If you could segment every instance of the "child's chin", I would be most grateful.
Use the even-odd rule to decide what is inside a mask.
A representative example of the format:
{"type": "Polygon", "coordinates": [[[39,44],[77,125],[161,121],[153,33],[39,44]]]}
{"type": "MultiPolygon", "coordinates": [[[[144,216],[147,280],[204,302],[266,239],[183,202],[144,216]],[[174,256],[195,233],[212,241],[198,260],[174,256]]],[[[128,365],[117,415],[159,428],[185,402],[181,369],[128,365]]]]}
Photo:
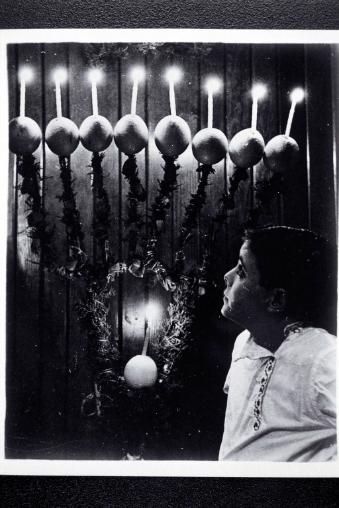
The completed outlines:
{"type": "Polygon", "coordinates": [[[225,317],[229,317],[231,309],[230,308],[228,304],[226,303],[224,303],[221,310],[221,314],[225,317]]]}

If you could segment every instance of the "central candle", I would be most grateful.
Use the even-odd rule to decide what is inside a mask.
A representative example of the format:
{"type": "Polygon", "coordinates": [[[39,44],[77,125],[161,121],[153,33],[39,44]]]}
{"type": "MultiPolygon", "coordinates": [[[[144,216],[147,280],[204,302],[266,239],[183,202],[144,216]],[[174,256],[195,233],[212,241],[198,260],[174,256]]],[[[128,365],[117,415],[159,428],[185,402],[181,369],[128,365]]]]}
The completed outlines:
{"type": "Polygon", "coordinates": [[[131,105],[131,113],[123,116],[117,123],[114,129],[114,139],[117,146],[121,151],[127,155],[133,155],[139,152],[146,147],[148,140],[148,129],[142,118],[136,114],[137,106],[138,87],[140,82],[145,78],[145,71],[143,67],[138,66],[138,67],[133,68],[130,74],[133,82],[131,105]]]}
{"type": "Polygon", "coordinates": [[[259,162],[263,155],[265,147],[265,143],[263,137],[257,130],[258,101],[264,97],[266,93],[266,89],[264,85],[260,84],[255,84],[252,89],[252,108],[251,127],[238,132],[232,139],[230,143],[229,150],[230,158],[235,165],[242,168],[252,167],[259,162]]]}
{"type": "Polygon", "coordinates": [[[221,130],[213,128],[213,94],[219,91],[221,87],[221,82],[217,77],[212,77],[207,80],[206,85],[208,96],[208,127],[199,131],[194,137],[192,141],[192,148],[193,154],[197,161],[203,164],[210,165],[220,162],[226,155],[228,148],[228,142],[226,136],[221,130]]]}
{"type": "Polygon", "coordinates": [[[85,119],[80,126],[80,138],[83,145],[89,151],[97,153],[106,149],[111,143],[113,136],[113,130],[109,121],[104,117],[98,114],[98,103],[97,84],[101,82],[103,78],[103,72],[99,69],[91,69],[88,73],[88,78],[91,85],[92,111],[93,114],[85,119]]]}
{"type": "Polygon", "coordinates": [[[180,117],[176,115],[176,106],[174,85],[181,79],[181,71],[176,67],[170,67],[167,71],[165,77],[169,85],[169,89],[170,115],[161,119],[155,128],[154,135],[155,142],[157,147],[162,154],[166,156],[175,158],[186,150],[191,138],[191,133],[188,124],[180,117]]]}

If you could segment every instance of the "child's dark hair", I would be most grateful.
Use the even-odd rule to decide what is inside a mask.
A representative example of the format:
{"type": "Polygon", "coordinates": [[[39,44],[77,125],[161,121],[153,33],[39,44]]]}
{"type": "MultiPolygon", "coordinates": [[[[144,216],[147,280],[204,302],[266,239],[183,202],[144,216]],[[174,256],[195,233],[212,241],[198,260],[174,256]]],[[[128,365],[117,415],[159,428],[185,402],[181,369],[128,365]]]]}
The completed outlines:
{"type": "Polygon", "coordinates": [[[337,276],[337,261],[336,250],[321,236],[309,230],[282,226],[271,226],[258,229],[246,230],[244,240],[249,240],[249,247],[255,256],[260,275],[260,284],[267,289],[282,288],[286,290],[287,296],[286,316],[296,320],[300,320],[309,325],[322,327],[332,332],[336,330],[337,276]]]}

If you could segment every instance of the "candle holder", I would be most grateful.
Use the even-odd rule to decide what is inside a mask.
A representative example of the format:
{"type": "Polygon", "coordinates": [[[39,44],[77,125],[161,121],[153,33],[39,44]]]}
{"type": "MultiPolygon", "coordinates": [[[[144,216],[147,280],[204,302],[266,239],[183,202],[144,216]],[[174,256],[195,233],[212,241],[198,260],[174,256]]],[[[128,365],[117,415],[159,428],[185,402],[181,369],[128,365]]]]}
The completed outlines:
{"type": "Polygon", "coordinates": [[[40,144],[42,136],[41,130],[38,124],[32,119],[26,116],[25,115],[26,84],[32,81],[33,77],[32,69],[28,67],[24,67],[19,71],[20,87],[20,112],[18,117],[12,119],[9,123],[9,148],[14,154],[21,155],[25,155],[32,154],[37,149],[40,144]]]}
{"type": "Polygon", "coordinates": [[[264,162],[267,168],[274,173],[282,174],[293,168],[297,163],[299,155],[299,147],[297,142],[290,135],[296,104],[302,101],[304,97],[304,91],[300,88],[296,88],[291,94],[291,106],[286,127],[285,134],[278,135],[272,138],[266,145],[264,155],[264,162]]]}
{"type": "Polygon", "coordinates": [[[113,129],[109,121],[104,117],[98,114],[97,84],[102,81],[102,72],[98,69],[91,69],[88,74],[89,81],[91,82],[92,94],[92,115],[86,118],[82,123],[79,130],[81,142],[86,149],[92,152],[99,152],[108,148],[112,141],[113,137],[113,129]]]}
{"type": "Polygon", "coordinates": [[[206,87],[208,94],[208,127],[201,130],[195,135],[192,141],[192,148],[193,154],[197,161],[205,165],[212,165],[218,163],[226,156],[228,149],[228,142],[224,133],[220,130],[213,127],[213,94],[220,90],[221,84],[220,80],[216,78],[211,78],[206,82],[206,87]]]}
{"type": "Polygon", "coordinates": [[[54,74],[56,102],[57,117],[50,121],[46,128],[45,136],[46,142],[51,151],[60,157],[67,157],[75,151],[79,143],[79,132],[78,128],[74,122],[67,118],[62,116],[61,84],[65,82],[67,78],[67,72],[63,69],[57,69],[54,74]]]}
{"type": "Polygon", "coordinates": [[[154,134],[155,143],[160,152],[165,156],[175,158],[185,151],[191,140],[191,133],[188,124],[180,117],[176,115],[176,108],[174,84],[180,80],[181,74],[180,70],[176,67],[172,67],[167,70],[166,77],[169,84],[169,90],[170,108],[171,114],[161,119],[158,123],[155,129],[154,134]]]}
{"type": "Polygon", "coordinates": [[[232,161],[235,165],[242,168],[246,168],[254,166],[259,162],[263,155],[265,147],[265,143],[263,138],[256,128],[257,121],[258,101],[264,97],[266,93],[266,89],[262,84],[257,84],[252,89],[252,96],[253,100],[252,107],[252,123],[251,127],[240,131],[231,140],[229,147],[229,154],[232,161]]]}
{"type": "Polygon", "coordinates": [[[134,155],[147,146],[149,134],[147,126],[142,118],[136,114],[138,88],[139,84],[145,77],[145,70],[141,67],[136,67],[132,70],[131,75],[133,82],[133,86],[131,106],[131,113],[124,116],[118,121],[114,129],[114,140],[119,150],[128,155],[134,155]]]}
{"type": "Polygon", "coordinates": [[[158,306],[154,303],[150,303],[146,306],[145,315],[145,333],[142,354],[132,357],[127,363],[124,370],[124,377],[126,382],[129,387],[139,389],[152,387],[156,383],[158,376],[158,372],[157,367],[153,359],[147,356],[147,350],[151,337],[149,325],[158,315],[158,306]]]}

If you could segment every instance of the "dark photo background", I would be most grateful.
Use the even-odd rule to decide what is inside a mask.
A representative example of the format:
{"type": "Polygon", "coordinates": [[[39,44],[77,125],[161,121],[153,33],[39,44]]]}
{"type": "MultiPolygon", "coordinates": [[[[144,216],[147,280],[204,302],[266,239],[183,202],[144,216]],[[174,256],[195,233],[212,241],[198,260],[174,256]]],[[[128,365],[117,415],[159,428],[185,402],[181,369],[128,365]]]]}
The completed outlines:
{"type": "MultiPolygon", "coordinates": [[[[261,81],[268,86],[268,96],[259,105],[258,128],[266,141],[284,131],[290,104],[287,92],[300,85],[307,91],[307,100],[297,107],[291,134],[301,147],[298,166],[285,177],[286,189],[283,197],[275,198],[260,222],[310,227],[336,242],[335,113],[337,109],[336,82],[336,48],[328,45],[183,45],[137,46],[60,44],[8,46],[9,90],[9,118],[18,116],[19,94],[17,71],[24,64],[32,65],[36,71],[34,84],[27,87],[26,114],[38,122],[42,130],[55,115],[55,99],[51,73],[59,65],[68,67],[69,79],[63,101],[64,114],[78,125],[91,113],[90,87],[85,74],[101,54],[105,72],[106,82],[98,87],[99,111],[113,124],[130,109],[131,85],[127,73],[135,63],[146,65],[148,79],[139,91],[137,112],[144,118],[152,136],[156,123],[169,112],[168,87],[162,76],[167,64],[176,63],[184,70],[183,80],[176,87],[177,111],[188,123],[193,135],[207,124],[207,95],[203,87],[208,74],[218,75],[223,81],[223,92],[215,96],[214,126],[224,131],[230,140],[235,133],[250,125],[251,101],[248,93],[253,83],[261,81]]],[[[86,335],[80,325],[73,307],[83,295],[84,288],[45,270],[31,249],[31,243],[26,234],[27,206],[25,198],[19,191],[20,177],[16,174],[14,158],[11,154],[9,185],[7,382],[6,453],[8,458],[121,458],[115,445],[116,430],[92,421],[81,414],[82,401],[91,390],[86,335]]],[[[211,289],[199,303],[199,331],[196,341],[186,353],[181,365],[186,381],[178,397],[173,397],[169,412],[166,434],[149,443],[144,456],[156,459],[216,459],[222,432],[226,400],[222,388],[235,338],[239,330],[219,318],[221,286],[211,289]]],[[[140,351],[142,345],[144,324],[139,310],[147,297],[161,302],[164,315],[171,296],[158,286],[145,287],[145,282],[125,273],[110,312],[113,333],[121,344],[124,361],[140,351]]],[[[243,226],[256,203],[253,182],[251,178],[239,185],[234,209],[229,211],[227,220],[215,227],[212,248],[215,279],[221,283],[223,273],[232,266],[236,258],[243,226]]],[[[128,184],[121,174],[124,158],[113,143],[106,151],[103,167],[112,216],[109,243],[117,258],[125,259],[127,246],[123,240],[128,184]]],[[[198,183],[197,164],[189,149],[179,157],[178,185],[159,248],[164,262],[171,264],[175,251],[175,244],[188,202],[198,183]]],[[[187,265],[192,269],[201,265],[206,243],[210,242],[211,223],[218,209],[222,192],[227,191],[234,166],[229,159],[216,165],[207,190],[207,201],[186,251],[187,265]]],[[[51,246],[61,260],[67,248],[64,225],[59,221],[63,207],[56,197],[61,190],[57,156],[44,149],[40,162],[46,177],[42,199],[50,221],[56,224],[51,246]]],[[[80,145],[71,158],[77,204],[84,228],[86,251],[95,260],[96,253],[91,232],[93,216],[91,183],[89,174],[90,154],[80,145]]],[[[137,156],[139,173],[147,192],[144,214],[155,196],[163,162],[152,141],[148,149],[137,156]]],[[[266,180],[270,175],[260,162],[256,168],[256,180],[266,180]]],[[[133,435],[133,428],[127,414],[125,424],[133,435]]]]}

